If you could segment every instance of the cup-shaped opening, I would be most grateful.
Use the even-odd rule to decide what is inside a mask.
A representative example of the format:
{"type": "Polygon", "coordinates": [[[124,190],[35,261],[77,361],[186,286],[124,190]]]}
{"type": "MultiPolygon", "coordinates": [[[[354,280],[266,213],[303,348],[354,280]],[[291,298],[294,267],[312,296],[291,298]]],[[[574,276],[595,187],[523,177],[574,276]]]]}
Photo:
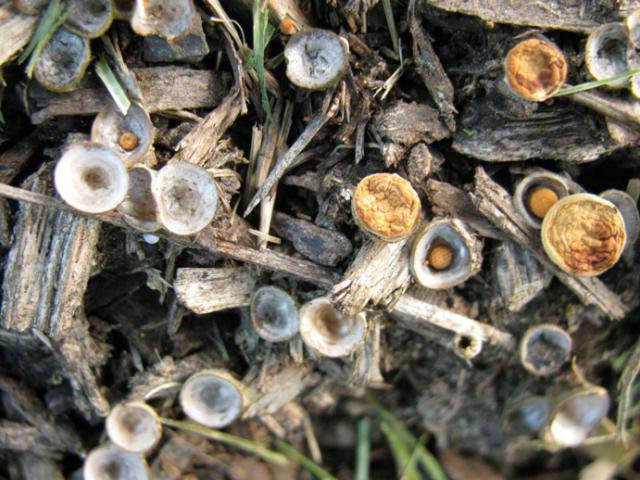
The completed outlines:
{"type": "Polygon", "coordinates": [[[184,384],[180,393],[180,403],[185,414],[194,421],[202,425],[213,428],[223,428],[233,422],[240,414],[243,408],[243,395],[238,383],[227,374],[211,371],[205,371],[192,375],[184,384]]]}
{"type": "Polygon", "coordinates": [[[104,146],[88,142],[83,142],[69,147],[63,154],[56,166],[54,173],[54,182],[56,190],[66,203],[78,210],[89,213],[100,213],[114,209],[124,200],[128,187],[128,175],[123,164],[116,154],[104,146]]]}
{"type": "Polygon", "coordinates": [[[520,347],[520,360],[525,369],[536,375],[545,376],[555,373],[570,359],[572,348],[572,341],[570,335],[565,331],[559,327],[549,324],[544,324],[530,328],[525,334],[522,339],[520,347]]]}
{"type": "Polygon", "coordinates": [[[141,402],[128,402],[117,405],[109,414],[106,421],[106,427],[107,433],[112,442],[125,450],[137,453],[142,453],[147,452],[153,449],[161,438],[161,426],[155,411],[147,405],[141,402]]]}
{"type": "Polygon", "coordinates": [[[514,206],[528,224],[533,228],[540,229],[544,218],[553,205],[560,199],[566,197],[569,193],[567,185],[561,176],[548,172],[542,172],[528,175],[521,180],[516,187],[513,197],[514,206]]]}
{"type": "Polygon", "coordinates": [[[124,450],[115,445],[108,444],[97,448],[90,452],[85,461],[83,468],[83,472],[84,480],[146,480],[151,478],[147,463],[141,455],[124,450]]]}
{"type": "Polygon", "coordinates": [[[251,318],[255,329],[259,336],[270,342],[279,342],[288,340],[297,334],[299,327],[299,318],[298,309],[292,297],[284,291],[274,287],[262,287],[254,293],[251,304],[251,318]]]}
{"type": "MultiPolygon", "coordinates": [[[[585,47],[585,62],[590,73],[596,80],[602,80],[619,74],[624,72],[628,69],[627,54],[628,42],[627,31],[623,23],[611,23],[602,25],[591,32],[587,40],[585,47]]],[[[607,83],[605,86],[616,89],[621,88],[626,88],[629,83],[629,79],[620,79],[607,83]]]]}
{"type": "Polygon", "coordinates": [[[135,228],[147,232],[152,232],[160,228],[160,224],[158,216],[158,207],[152,192],[152,183],[154,172],[143,166],[133,167],[128,173],[129,177],[129,185],[126,197],[117,209],[123,216],[126,222],[135,228]]]}
{"type": "Polygon", "coordinates": [[[606,391],[600,388],[584,389],[568,396],[561,400],[554,410],[548,429],[548,436],[550,441],[559,446],[566,447],[575,447],[581,444],[606,415],[609,407],[609,397],[606,391]]]}
{"type": "Polygon", "coordinates": [[[110,26],[113,19],[113,8],[111,0],[67,0],[67,6],[68,18],[65,26],[71,31],[86,38],[96,38],[105,33],[110,26]]]}
{"type": "Polygon", "coordinates": [[[314,350],[322,355],[330,357],[341,357],[351,354],[364,340],[366,329],[366,324],[363,313],[353,316],[344,315],[337,310],[325,296],[306,303],[300,310],[300,331],[303,341],[314,350]]]}
{"type": "Polygon", "coordinates": [[[185,35],[188,33],[194,21],[197,20],[197,13],[192,0],[173,0],[169,3],[164,0],[137,0],[131,21],[132,29],[138,34],[143,36],[156,35],[168,39],[176,39],[185,35]]]}
{"type": "Polygon", "coordinates": [[[83,77],[91,57],[89,41],[85,38],[71,32],[64,28],[59,28],[52,37],[39,55],[34,68],[34,75],[38,82],[47,89],[56,92],[65,92],[74,89],[83,77]]]}

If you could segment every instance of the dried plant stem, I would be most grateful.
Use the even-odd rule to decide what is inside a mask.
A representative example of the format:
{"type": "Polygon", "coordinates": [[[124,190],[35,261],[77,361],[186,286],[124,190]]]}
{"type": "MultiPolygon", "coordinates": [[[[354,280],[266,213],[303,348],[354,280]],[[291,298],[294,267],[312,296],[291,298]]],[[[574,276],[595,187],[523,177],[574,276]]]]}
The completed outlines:
{"type": "Polygon", "coordinates": [[[640,124],[640,101],[633,99],[622,100],[599,92],[589,92],[580,91],[580,92],[571,94],[568,98],[575,103],[585,106],[595,111],[629,126],[637,129],[640,124]]]}

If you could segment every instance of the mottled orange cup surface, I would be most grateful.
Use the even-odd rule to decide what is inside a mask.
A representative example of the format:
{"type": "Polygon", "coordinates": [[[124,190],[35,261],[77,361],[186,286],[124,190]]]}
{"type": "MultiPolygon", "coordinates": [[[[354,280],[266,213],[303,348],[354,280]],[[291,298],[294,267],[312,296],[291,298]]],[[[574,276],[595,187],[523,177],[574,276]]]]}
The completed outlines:
{"type": "Polygon", "coordinates": [[[561,50],[553,43],[547,40],[539,38],[532,38],[520,42],[509,51],[506,58],[506,76],[508,83],[514,92],[528,100],[537,101],[544,101],[560,89],[566,80],[568,69],[566,58],[561,50]]]}

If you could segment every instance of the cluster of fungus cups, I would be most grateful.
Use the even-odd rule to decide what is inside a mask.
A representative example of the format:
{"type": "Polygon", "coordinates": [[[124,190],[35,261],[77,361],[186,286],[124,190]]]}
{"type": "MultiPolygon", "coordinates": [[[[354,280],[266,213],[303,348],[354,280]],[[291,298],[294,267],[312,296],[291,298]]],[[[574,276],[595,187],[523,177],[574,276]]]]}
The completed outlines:
{"type": "Polygon", "coordinates": [[[617,263],[626,245],[626,230],[624,220],[618,208],[611,202],[595,195],[586,193],[580,193],[565,197],[554,204],[544,217],[541,232],[542,245],[549,259],[565,272],[578,276],[595,276],[604,272],[617,263]]]}

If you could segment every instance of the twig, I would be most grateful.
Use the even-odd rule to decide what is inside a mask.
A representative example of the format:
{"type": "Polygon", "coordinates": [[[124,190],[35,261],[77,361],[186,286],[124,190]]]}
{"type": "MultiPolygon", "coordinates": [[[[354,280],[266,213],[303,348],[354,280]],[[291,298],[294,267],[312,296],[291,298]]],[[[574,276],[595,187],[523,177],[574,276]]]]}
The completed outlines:
{"type": "Polygon", "coordinates": [[[303,132],[284,155],[280,157],[264,183],[256,193],[247,207],[244,213],[245,218],[254,209],[256,205],[266,197],[274,186],[282,177],[288,168],[299,154],[303,151],[321,129],[337,112],[339,96],[333,97],[333,91],[329,91],[325,96],[323,103],[322,109],[307,125],[303,132]]]}
{"type": "Polygon", "coordinates": [[[483,342],[492,344],[510,351],[514,350],[516,342],[512,335],[488,324],[482,323],[467,317],[414,298],[408,295],[403,295],[399,299],[395,306],[393,311],[412,317],[420,321],[427,322],[438,327],[454,332],[463,336],[474,338],[483,342]]]}

